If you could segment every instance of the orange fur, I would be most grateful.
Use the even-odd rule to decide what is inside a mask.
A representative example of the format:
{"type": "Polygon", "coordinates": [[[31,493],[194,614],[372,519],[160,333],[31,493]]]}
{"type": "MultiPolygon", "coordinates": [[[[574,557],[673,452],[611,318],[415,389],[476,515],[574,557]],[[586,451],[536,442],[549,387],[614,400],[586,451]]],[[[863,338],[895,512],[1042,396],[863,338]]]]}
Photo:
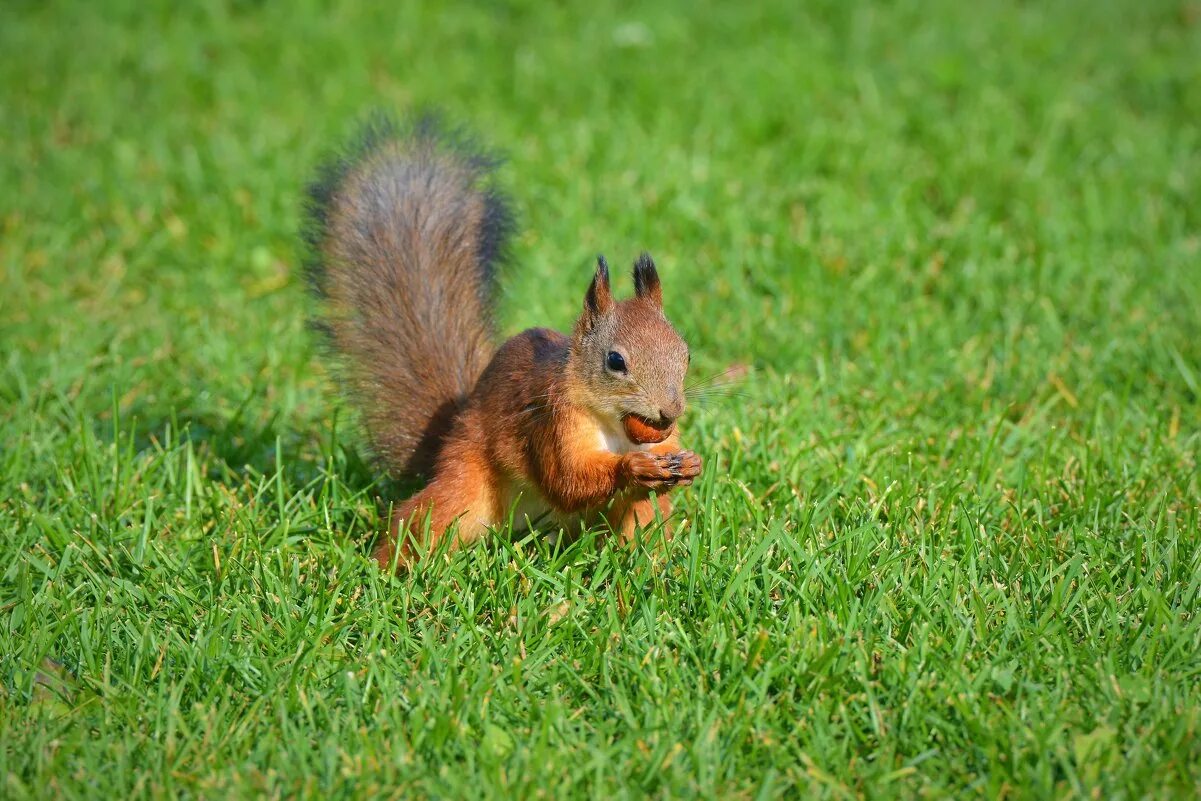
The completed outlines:
{"type": "Polygon", "coordinates": [[[678,428],[666,441],[648,447],[627,443],[629,450],[619,454],[601,446],[606,432],[590,410],[568,400],[579,391],[568,374],[556,368],[568,343],[566,337],[543,329],[530,329],[503,345],[457,420],[436,463],[433,481],[394,511],[388,536],[374,554],[381,567],[408,566],[415,557],[414,540],[429,521],[430,541],[421,545],[432,548],[450,529],[455,529],[451,550],[478,540],[492,528],[503,525],[519,494],[543,507],[560,523],[572,528],[605,519],[624,543],[632,540],[637,529],[654,523],[656,510],[665,521],[672,509],[666,492],[678,483],[688,484],[700,471],[700,457],[680,449],[678,428]],[[694,465],[676,477],[661,462],[686,453],[694,465]],[[526,398],[545,398],[541,403],[527,403],[526,398]]]}
{"type": "Polygon", "coordinates": [[[395,475],[427,475],[429,483],[392,512],[388,533],[374,553],[381,566],[410,564],[421,550],[452,533],[451,549],[473,542],[504,522],[511,510],[570,526],[605,518],[624,540],[671,508],[665,494],[700,475],[700,457],[679,447],[677,421],[685,410],[684,381],[689,361],[688,346],[665,317],[658,270],[645,252],[633,266],[635,297],[619,302],[612,295],[607,262],[600,258],[571,337],[544,329],[527,330],[492,350],[493,267],[505,251],[511,216],[491,177],[492,159],[429,118],[406,130],[386,123],[368,127],[359,145],[320,174],[309,195],[310,278],[322,301],[323,324],[340,359],[345,387],[358,400],[372,450],[383,467],[395,475]],[[641,428],[673,434],[654,447],[641,428]],[[430,541],[414,543],[427,528],[430,541]],[[621,421],[636,420],[631,433],[621,421]]]}

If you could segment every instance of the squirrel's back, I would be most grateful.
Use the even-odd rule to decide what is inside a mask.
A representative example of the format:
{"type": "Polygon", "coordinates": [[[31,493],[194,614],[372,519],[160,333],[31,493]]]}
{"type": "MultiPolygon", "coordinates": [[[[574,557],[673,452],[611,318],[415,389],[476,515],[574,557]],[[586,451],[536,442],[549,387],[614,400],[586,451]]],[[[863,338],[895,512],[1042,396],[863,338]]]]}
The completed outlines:
{"type": "Polygon", "coordinates": [[[321,171],[309,190],[307,241],[310,247],[309,273],[313,288],[324,303],[322,325],[341,361],[349,394],[357,397],[373,452],[393,475],[428,473],[446,432],[495,351],[492,312],[494,273],[512,223],[506,202],[490,182],[495,161],[429,117],[404,130],[387,121],[375,121],[365,128],[356,147],[321,171]]]}

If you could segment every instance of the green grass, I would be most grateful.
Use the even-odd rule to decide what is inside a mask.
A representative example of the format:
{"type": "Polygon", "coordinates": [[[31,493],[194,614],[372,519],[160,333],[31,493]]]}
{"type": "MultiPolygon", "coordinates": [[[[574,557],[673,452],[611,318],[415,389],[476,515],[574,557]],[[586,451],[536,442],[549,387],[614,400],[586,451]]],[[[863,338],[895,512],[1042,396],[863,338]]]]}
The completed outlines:
{"type": "Polygon", "coordinates": [[[0,11],[0,672],[0,796],[101,798],[240,795],[508,797],[1194,797],[1201,787],[1201,193],[1201,9],[1194,3],[780,3],[593,5],[585,15],[551,4],[411,5],[376,12],[306,3],[82,4],[7,2],[0,11]],[[648,247],[661,264],[669,313],[690,336],[697,375],[745,362],[753,369],[736,391],[691,411],[687,441],[708,459],[704,479],[680,496],[682,529],[670,546],[628,550],[589,539],[559,551],[502,537],[395,579],[369,562],[380,486],[303,322],[311,308],[296,272],[299,198],[315,163],[371,108],[405,110],[437,103],[510,157],[502,174],[523,222],[505,285],[504,330],[572,323],[598,250],[618,265],[648,247]]]}

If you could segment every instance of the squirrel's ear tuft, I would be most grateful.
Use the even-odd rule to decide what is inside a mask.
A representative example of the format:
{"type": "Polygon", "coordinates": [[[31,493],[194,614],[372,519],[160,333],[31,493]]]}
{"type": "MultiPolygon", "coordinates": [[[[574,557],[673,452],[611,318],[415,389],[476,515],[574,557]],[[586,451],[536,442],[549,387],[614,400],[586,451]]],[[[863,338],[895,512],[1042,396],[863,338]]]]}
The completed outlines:
{"type": "Polygon", "coordinates": [[[653,260],[648,252],[643,252],[635,263],[633,272],[636,297],[648,299],[657,306],[662,307],[662,294],[660,280],[653,260]]]}
{"type": "Polygon", "coordinates": [[[585,298],[584,319],[587,327],[591,328],[598,319],[608,314],[614,309],[614,303],[611,291],[608,265],[603,255],[598,255],[596,271],[585,298]]]}

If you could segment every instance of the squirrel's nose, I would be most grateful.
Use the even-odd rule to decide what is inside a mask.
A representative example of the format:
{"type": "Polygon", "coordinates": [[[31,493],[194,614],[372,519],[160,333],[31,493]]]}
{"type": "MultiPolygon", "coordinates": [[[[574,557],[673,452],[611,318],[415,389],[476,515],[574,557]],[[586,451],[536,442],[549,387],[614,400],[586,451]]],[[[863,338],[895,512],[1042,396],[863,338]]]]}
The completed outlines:
{"type": "Polygon", "coordinates": [[[669,424],[679,417],[683,412],[683,403],[681,393],[677,390],[673,390],[670,394],[668,404],[660,408],[659,413],[661,422],[665,425],[669,424]]]}

